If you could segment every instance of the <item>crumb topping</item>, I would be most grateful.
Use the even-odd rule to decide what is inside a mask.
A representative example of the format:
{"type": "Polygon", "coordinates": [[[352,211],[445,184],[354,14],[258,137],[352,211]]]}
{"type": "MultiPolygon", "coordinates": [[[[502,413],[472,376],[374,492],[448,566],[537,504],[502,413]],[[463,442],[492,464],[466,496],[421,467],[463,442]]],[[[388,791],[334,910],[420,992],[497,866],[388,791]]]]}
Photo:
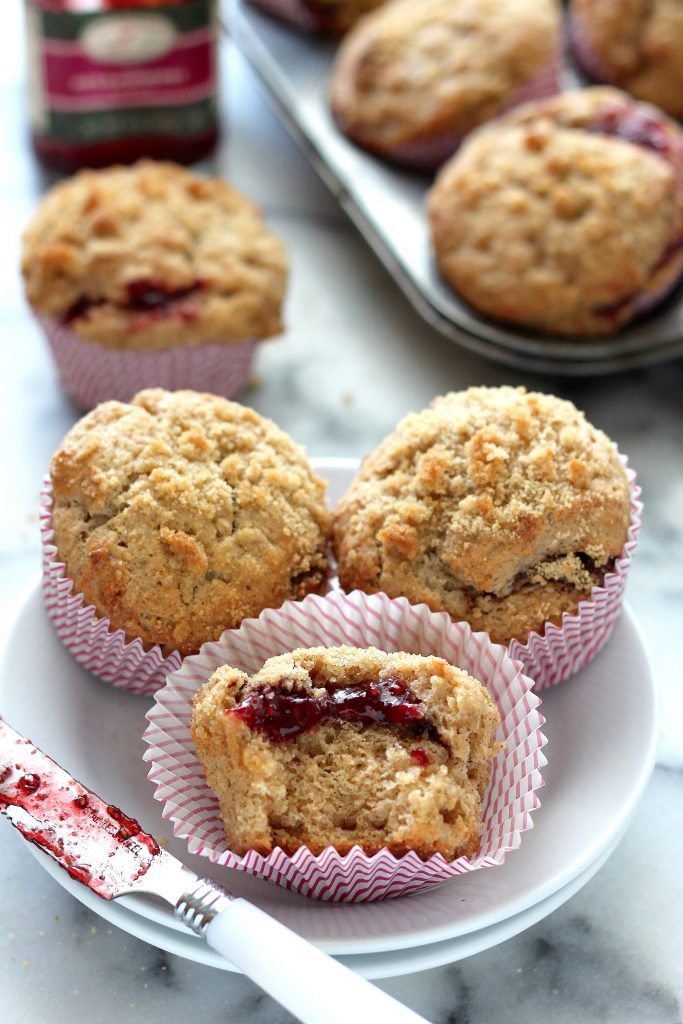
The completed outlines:
{"type": "Polygon", "coordinates": [[[496,318],[549,331],[581,335],[610,333],[633,317],[639,298],[656,294],[677,279],[683,268],[683,134],[673,122],[652,108],[640,107],[614,89],[591,89],[524,106],[472,135],[453,160],[443,167],[429,196],[429,212],[435,253],[442,273],[455,290],[476,309],[496,318]],[[604,113],[616,107],[657,119],[660,137],[670,143],[666,153],[606,132],[604,113]]]}
{"type": "Polygon", "coordinates": [[[559,42],[560,12],[554,0],[420,0],[394,0],[365,18],[348,34],[340,48],[333,74],[333,109],[344,131],[362,144],[380,151],[443,133],[464,133],[498,113],[512,94],[550,64],[559,42]]]}
{"type": "Polygon", "coordinates": [[[341,582],[345,589],[382,590],[392,596],[403,595],[486,629],[499,641],[543,627],[543,623],[587,596],[625,544],[629,518],[629,484],[613,444],[568,401],[518,388],[475,388],[437,398],[428,409],[408,416],[364,461],[356,479],[335,512],[334,538],[341,582]]]}
{"type": "Polygon", "coordinates": [[[68,434],[50,463],[54,498],[53,522],[58,556],[87,602],[130,638],[190,653],[247,617],[322,588],[327,568],[326,542],[329,517],[324,498],[325,484],[312,470],[302,449],[274,424],[247,407],[210,395],[152,389],[138,393],[130,404],[106,402],[87,415],[68,434]]]}
{"type": "Polygon", "coordinates": [[[142,349],[266,338],[281,331],[280,313],[288,271],[283,244],[267,230],[256,207],[220,178],[205,178],[173,164],[143,161],[133,166],[82,171],[48,191],[23,234],[22,268],[28,301],[41,313],[65,322],[82,337],[109,347],[142,349]]]}

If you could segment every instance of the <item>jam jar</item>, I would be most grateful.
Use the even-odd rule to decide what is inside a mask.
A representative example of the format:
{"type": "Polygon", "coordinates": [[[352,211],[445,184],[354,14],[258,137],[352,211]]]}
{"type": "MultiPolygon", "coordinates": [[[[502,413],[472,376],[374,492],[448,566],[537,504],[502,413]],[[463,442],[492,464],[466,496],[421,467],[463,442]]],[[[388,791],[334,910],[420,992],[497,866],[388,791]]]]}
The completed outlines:
{"type": "Polygon", "coordinates": [[[41,161],[51,169],[69,173],[81,167],[100,167],[115,163],[129,163],[143,156],[185,163],[195,162],[210,154],[218,137],[216,52],[217,22],[216,0],[25,0],[29,113],[33,146],[41,161]]]}

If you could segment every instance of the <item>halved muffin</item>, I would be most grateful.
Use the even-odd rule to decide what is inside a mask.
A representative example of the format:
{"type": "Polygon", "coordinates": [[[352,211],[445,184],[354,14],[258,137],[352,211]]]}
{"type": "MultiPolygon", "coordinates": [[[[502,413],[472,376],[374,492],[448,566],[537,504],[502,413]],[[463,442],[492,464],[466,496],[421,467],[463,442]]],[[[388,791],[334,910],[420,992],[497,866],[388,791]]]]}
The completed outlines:
{"type": "Polygon", "coordinates": [[[209,784],[218,797],[228,845],[237,855],[252,850],[265,854],[277,847],[289,854],[304,846],[316,855],[330,845],[343,854],[358,845],[369,856],[386,847],[398,857],[413,850],[424,860],[439,852],[448,860],[475,855],[479,849],[483,799],[493,758],[500,749],[494,738],[500,716],[485,687],[471,676],[440,658],[345,647],[299,649],[269,659],[253,677],[227,665],[220,667],[194,697],[191,732],[209,784]]]}

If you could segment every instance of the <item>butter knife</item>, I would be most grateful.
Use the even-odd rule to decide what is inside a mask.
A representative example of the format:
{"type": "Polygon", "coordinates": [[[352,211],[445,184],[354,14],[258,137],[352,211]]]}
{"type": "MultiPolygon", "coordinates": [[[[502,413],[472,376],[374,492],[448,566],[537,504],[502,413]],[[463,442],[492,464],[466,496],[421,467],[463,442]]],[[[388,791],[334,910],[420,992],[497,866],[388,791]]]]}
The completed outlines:
{"type": "Polygon", "coordinates": [[[426,1020],[325,954],[246,900],[208,879],[201,879],[157,843],[136,821],[80,783],[40,750],[0,719],[0,810],[19,831],[72,876],[106,901],[134,893],[153,894],[172,906],[178,918],[305,1024],[427,1024],[426,1020]]]}

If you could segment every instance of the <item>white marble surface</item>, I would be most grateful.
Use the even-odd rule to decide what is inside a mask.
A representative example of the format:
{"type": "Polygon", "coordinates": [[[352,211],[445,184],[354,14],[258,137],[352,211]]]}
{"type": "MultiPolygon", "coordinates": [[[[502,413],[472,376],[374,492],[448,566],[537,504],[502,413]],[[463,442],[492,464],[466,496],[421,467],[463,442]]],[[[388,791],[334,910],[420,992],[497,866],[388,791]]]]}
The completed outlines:
{"type": "MultiPolygon", "coordinates": [[[[293,268],[285,337],[262,348],[256,368],[257,380],[242,399],[270,416],[315,454],[361,455],[378,441],[406,411],[424,406],[436,393],[477,383],[521,383],[569,396],[618,442],[640,474],[646,505],[645,526],[628,596],[646,634],[664,710],[658,766],[626,837],[596,877],[561,909],[517,938],[455,965],[382,983],[387,989],[438,1024],[486,1024],[494,1019],[530,1024],[593,1021],[676,1024],[682,1020],[683,986],[683,697],[683,361],[624,376],[574,383],[527,376],[481,361],[452,346],[423,325],[303,160],[260,98],[249,72],[235,54],[226,55],[224,109],[227,130],[217,168],[262,205],[270,223],[287,241],[293,268]]],[[[180,1022],[200,1011],[203,1021],[279,1024],[291,1019],[248,981],[167,955],[105,924],[56,885],[6,824],[0,822],[0,1017],[1,1024],[63,1024],[79,1018],[102,1024],[133,1020],[180,1022]]],[[[8,623],[20,596],[39,572],[36,496],[51,453],[78,413],[59,390],[53,368],[25,309],[16,267],[19,233],[45,183],[25,144],[19,3],[5,5],[0,54],[0,222],[2,226],[0,314],[0,480],[0,623],[8,623]]]]}

